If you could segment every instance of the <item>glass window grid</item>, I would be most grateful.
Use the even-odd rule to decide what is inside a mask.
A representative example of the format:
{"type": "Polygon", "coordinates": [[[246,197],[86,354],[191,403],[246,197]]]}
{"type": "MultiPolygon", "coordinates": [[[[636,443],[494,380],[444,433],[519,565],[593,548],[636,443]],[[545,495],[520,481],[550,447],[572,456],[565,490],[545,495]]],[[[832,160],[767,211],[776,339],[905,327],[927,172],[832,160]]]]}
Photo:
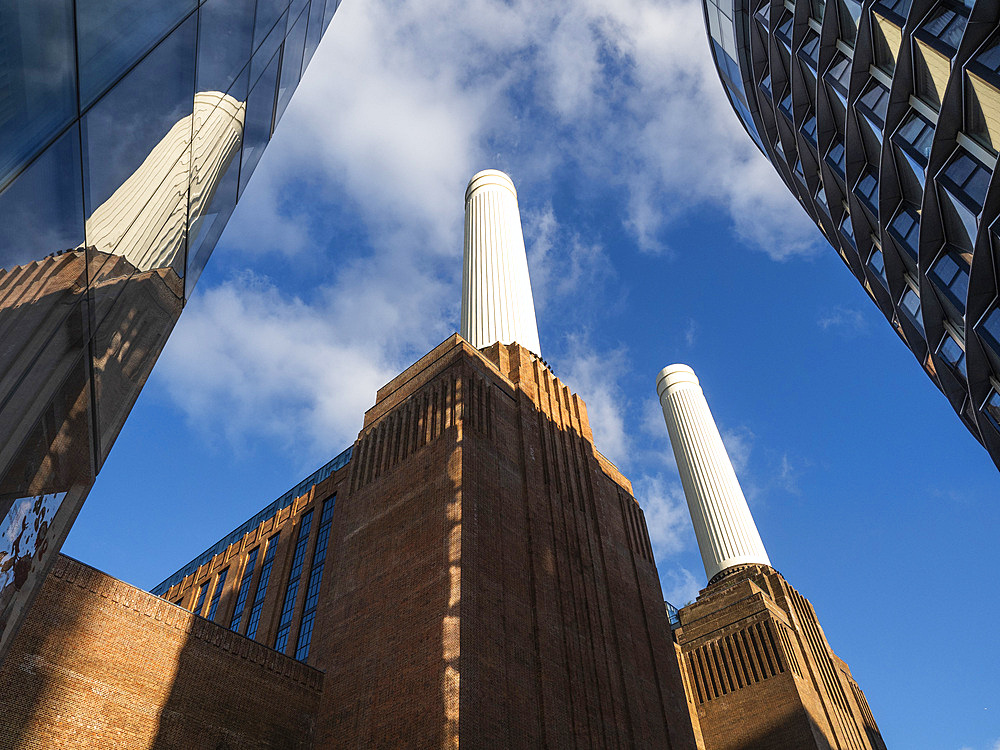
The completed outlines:
{"type": "Polygon", "coordinates": [[[884,15],[894,15],[899,22],[901,27],[905,22],[910,10],[912,0],[880,0],[872,7],[884,15]]]}
{"type": "Polygon", "coordinates": [[[259,551],[259,546],[253,548],[248,554],[239,587],[238,593],[231,620],[230,629],[237,632],[241,623],[243,614],[251,585],[259,551]]]}
{"type": "Polygon", "coordinates": [[[304,495],[313,487],[327,478],[350,461],[352,454],[353,446],[343,451],[326,464],[303,480],[220,540],[178,571],[152,589],[152,593],[160,595],[223,552],[231,545],[292,504],[295,499],[304,495]]]}
{"type": "Polygon", "coordinates": [[[976,325],[974,330],[981,339],[993,353],[993,358],[1000,358],[1000,299],[997,299],[976,325]]]}
{"type": "Polygon", "coordinates": [[[970,268],[962,253],[956,248],[945,245],[929,272],[929,276],[937,288],[955,307],[961,316],[964,316],[968,289],[970,268]]]}
{"type": "Polygon", "coordinates": [[[953,2],[949,0],[942,0],[928,15],[917,31],[921,37],[931,42],[933,46],[944,49],[949,57],[953,56],[959,47],[968,19],[968,10],[960,3],[953,2]]]}
{"type": "Polygon", "coordinates": [[[759,84],[759,88],[766,96],[769,101],[773,99],[772,91],[771,74],[769,70],[759,84]]]}
{"type": "Polygon", "coordinates": [[[247,629],[246,636],[251,639],[255,638],[260,617],[267,590],[268,582],[280,536],[280,532],[275,534],[265,542],[267,546],[263,561],[247,629]]]}
{"type": "Polygon", "coordinates": [[[918,243],[920,218],[918,213],[908,205],[904,203],[891,221],[888,228],[889,232],[905,252],[916,262],[918,255],[918,243]]]}
{"type": "Polygon", "coordinates": [[[813,146],[817,146],[817,119],[815,113],[810,112],[804,122],[801,131],[806,138],[813,146]]]}
{"type": "Polygon", "coordinates": [[[785,47],[788,52],[791,53],[791,42],[793,22],[793,14],[786,8],[784,8],[774,35],[785,47]]]}
{"type": "Polygon", "coordinates": [[[787,94],[783,97],[778,106],[779,111],[787,118],[790,123],[794,123],[792,99],[792,94],[789,87],[787,94]]]}
{"type": "Polygon", "coordinates": [[[838,18],[840,30],[840,36],[850,47],[854,47],[856,41],[859,21],[862,10],[862,4],[856,0],[837,0],[838,18]]]}
{"type": "Polygon", "coordinates": [[[914,324],[923,335],[923,324],[920,309],[920,298],[918,293],[911,287],[907,285],[906,289],[901,296],[899,303],[899,307],[903,310],[910,322],[914,324]]]}
{"type": "Polygon", "coordinates": [[[922,169],[926,169],[933,141],[934,131],[934,126],[914,110],[911,109],[893,135],[891,139],[909,158],[917,163],[922,169]]]}
{"type": "Polygon", "coordinates": [[[1000,433],[1000,393],[995,386],[992,386],[990,391],[983,403],[980,410],[987,418],[995,430],[1000,433]]]}
{"type": "Polygon", "coordinates": [[[983,44],[968,63],[969,70],[992,83],[1000,89],[1000,32],[996,32],[983,44]]]}
{"type": "Polygon", "coordinates": [[[946,330],[942,337],[937,350],[937,354],[943,359],[954,373],[962,378],[962,380],[967,380],[966,363],[966,357],[965,352],[960,343],[946,330]]]}
{"type": "Polygon", "coordinates": [[[881,249],[877,247],[874,247],[868,259],[867,265],[876,275],[880,280],[884,286],[888,284],[885,273],[884,255],[881,249]]]}
{"type": "Polygon", "coordinates": [[[754,17],[763,28],[769,33],[770,28],[769,23],[769,4],[765,3],[762,7],[755,12],[754,17]]]}
{"type": "Polygon", "coordinates": [[[880,129],[884,126],[889,98],[889,91],[882,83],[872,78],[866,86],[858,100],[856,106],[876,122],[880,129]]]}
{"type": "Polygon", "coordinates": [[[287,645],[291,622],[305,558],[305,554],[309,539],[313,510],[309,510],[302,517],[285,594],[284,601],[275,638],[275,650],[283,653],[287,645]]]}
{"type": "Polygon", "coordinates": [[[311,640],[312,627],[318,601],[332,521],[335,500],[335,496],[324,501],[316,545],[313,555],[301,622],[295,654],[295,659],[304,660],[308,655],[311,640]]]}
{"type": "Polygon", "coordinates": [[[209,580],[200,585],[198,597],[195,606],[192,611],[193,612],[200,615],[203,608],[206,597],[209,584],[209,580]]]}
{"type": "Polygon", "coordinates": [[[218,605],[221,599],[229,569],[225,567],[218,575],[206,618],[210,620],[214,620],[218,605]]]}
{"type": "Polygon", "coordinates": [[[849,213],[845,212],[839,228],[841,233],[849,243],[852,248],[857,249],[855,236],[852,219],[849,213]]]}
{"type": "Polygon", "coordinates": [[[849,87],[851,70],[851,59],[846,56],[842,51],[838,50],[824,77],[825,79],[836,92],[845,102],[849,91],[849,87]]]}
{"type": "Polygon", "coordinates": [[[837,134],[829,147],[826,157],[827,162],[842,178],[846,178],[846,162],[845,147],[842,139],[837,134]]]}
{"type": "Polygon", "coordinates": [[[992,171],[959,145],[955,150],[948,162],[938,175],[939,184],[976,215],[981,214],[992,171]]]}
{"type": "Polygon", "coordinates": [[[810,28],[806,33],[805,38],[799,49],[798,55],[800,59],[804,61],[807,66],[815,72],[818,71],[818,54],[820,43],[820,36],[810,28]]]}
{"type": "Polygon", "coordinates": [[[876,170],[870,165],[867,165],[859,178],[854,191],[855,193],[872,213],[876,218],[878,215],[878,191],[879,187],[876,170]]]}

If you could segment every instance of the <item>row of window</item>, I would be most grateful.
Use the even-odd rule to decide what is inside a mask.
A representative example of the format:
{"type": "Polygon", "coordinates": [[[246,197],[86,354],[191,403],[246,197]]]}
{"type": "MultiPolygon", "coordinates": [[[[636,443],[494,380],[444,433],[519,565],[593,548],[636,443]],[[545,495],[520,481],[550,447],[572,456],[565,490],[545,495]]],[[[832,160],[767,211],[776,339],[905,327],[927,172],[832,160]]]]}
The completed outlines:
{"type": "MultiPolygon", "coordinates": [[[[233,632],[240,632],[249,603],[249,613],[245,634],[248,638],[255,639],[280,536],[279,531],[248,552],[239,583],[229,627],[233,632]],[[264,552],[256,587],[251,595],[256,564],[262,548],[264,552]]],[[[299,631],[294,653],[296,659],[304,660],[308,655],[318,602],[319,593],[332,523],[335,495],[322,503],[320,523],[309,571],[308,582],[299,631]]],[[[274,642],[274,649],[283,653],[287,650],[297,596],[304,566],[312,524],[313,510],[311,509],[301,516],[291,567],[282,602],[282,607],[274,642]]],[[[228,567],[220,571],[215,577],[204,582],[199,586],[194,607],[190,611],[214,621],[229,572],[228,567]]],[[[183,597],[174,603],[183,606],[183,597]]]]}

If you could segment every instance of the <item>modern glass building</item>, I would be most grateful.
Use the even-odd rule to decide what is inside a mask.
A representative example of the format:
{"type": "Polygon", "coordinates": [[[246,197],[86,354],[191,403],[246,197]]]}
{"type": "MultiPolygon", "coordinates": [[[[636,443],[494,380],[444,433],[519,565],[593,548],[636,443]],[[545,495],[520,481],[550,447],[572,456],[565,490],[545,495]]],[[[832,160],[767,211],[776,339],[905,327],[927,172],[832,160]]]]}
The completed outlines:
{"type": "Polygon", "coordinates": [[[0,2],[0,519],[0,656],[84,500],[318,44],[340,0],[160,0],[0,2]]]}
{"type": "Polygon", "coordinates": [[[988,0],[705,0],[705,11],[713,55],[729,99],[751,137],[970,430],[1000,467],[1000,185],[994,178],[1000,138],[1000,3],[988,0]]]}

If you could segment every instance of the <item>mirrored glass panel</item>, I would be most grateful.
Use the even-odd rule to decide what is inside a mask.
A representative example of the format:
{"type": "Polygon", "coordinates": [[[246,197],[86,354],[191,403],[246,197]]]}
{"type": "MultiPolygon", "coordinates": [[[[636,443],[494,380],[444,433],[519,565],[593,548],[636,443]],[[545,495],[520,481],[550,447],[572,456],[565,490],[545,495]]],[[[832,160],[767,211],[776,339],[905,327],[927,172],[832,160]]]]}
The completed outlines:
{"type": "Polygon", "coordinates": [[[275,125],[279,121],[282,114],[298,84],[301,72],[304,45],[307,22],[307,13],[302,13],[285,40],[283,49],[275,115],[275,125]]]}
{"type": "Polygon", "coordinates": [[[258,162],[270,137],[272,129],[276,86],[280,53],[276,53],[248,97],[246,109],[246,120],[240,176],[240,190],[241,194],[258,162]]]}
{"type": "Polygon", "coordinates": [[[242,81],[242,90],[233,84],[250,59],[253,24],[254,0],[208,0],[200,8],[197,87],[199,91],[210,91],[227,92],[241,101],[246,98],[246,81],[242,81]]]}
{"type": "Polygon", "coordinates": [[[0,2],[0,188],[76,115],[76,70],[74,56],[72,0],[36,0],[32,2],[0,2]]]}
{"type": "MultiPolygon", "coordinates": [[[[57,141],[44,152],[0,194],[0,269],[8,270],[60,251],[81,246],[84,241],[83,208],[78,127],[74,125],[57,141]]],[[[0,311],[5,304],[0,301],[0,311]]]]}
{"type": "Polygon", "coordinates": [[[334,4],[336,0],[312,0],[308,13],[308,26],[305,43],[304,62],[304,66],[308,64],[312,57],[319,43],[323,29],[322,22],[324,9],[327,2],[334,4]]]}
{"type": "Polygon", "coordinates": [[[85,109],[111,84],[125,72],[197,6],[197,0],[158,0],[154,2],[143,2],[139,0],[102,0],[98,2],[76,2],[81,105],[85,109]]]}

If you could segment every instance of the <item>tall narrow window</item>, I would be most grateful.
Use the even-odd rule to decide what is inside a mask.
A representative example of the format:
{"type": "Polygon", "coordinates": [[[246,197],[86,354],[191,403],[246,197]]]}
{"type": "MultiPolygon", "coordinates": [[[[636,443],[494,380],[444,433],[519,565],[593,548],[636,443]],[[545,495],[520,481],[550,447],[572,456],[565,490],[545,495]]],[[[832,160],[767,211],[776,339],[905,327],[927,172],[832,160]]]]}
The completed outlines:
{"type": "Polygon", "coordinates": [[[242,618],[249,592],[258,553],[260,547],[255,547],[248,555],[239,588],[237,599],[232,616],[230,628],[234,631],[238,631],[242,618]]]}
{"type": "Polygon", "coordinates": [[[251,639],[255,637],[266,593],[269,577],[278,543],[280,531],[267,540],[265,553],[253,605],[251,611],[246,636],[251,639]]]}
{"type": "Polygon", "coordinates": [[[229,569],[225,567],[218,575],[215,587],[206,617],[210,620],[214,620],[217,609],[225,583],[229,569]]]}
{"type": "Polygon", "coordinates": [[[209,581],[207,581],[201,585],[196,604],[192,611],[196,614],[201,614],[204,604],[206,598],[209,581]]]}
{"type": "Polygon", "coordinates": [[[293,556],[292,566],[290,572],[274,647],[278,652],[284,652],[287,645],[298,587],[303,567],[306,549],[308,542],[313,511],[311,510],[303,515],[293,556]]]}
{"type": "Polygon", "coordinates": [[[335,495],[324,501],[321,514],[321,519],[315,549],[312,560],[303,612],[295,655],[296,659],[303,660],[308,656],[320,589],[335,502],[335,495]]]}

